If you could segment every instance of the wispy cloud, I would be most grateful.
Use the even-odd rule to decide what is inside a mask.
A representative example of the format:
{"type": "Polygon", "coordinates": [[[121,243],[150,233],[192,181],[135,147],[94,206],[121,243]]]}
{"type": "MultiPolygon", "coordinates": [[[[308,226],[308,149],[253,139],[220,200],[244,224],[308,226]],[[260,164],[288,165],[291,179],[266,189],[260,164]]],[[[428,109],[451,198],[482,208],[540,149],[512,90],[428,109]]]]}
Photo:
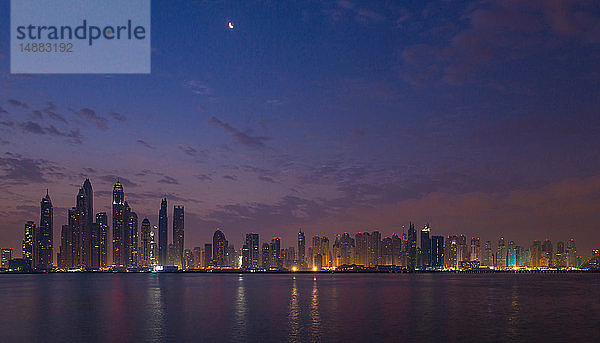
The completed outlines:
{"type": "Polygon", "coordinates": [[[193,93],[199,95],[208,95],[212,93],[212,92],[211,88],[207,85],[201,82],[194,80],[183,81],[183,86],[188,89],[193,93]]]}
{"type": "Polygon", "coordinates": [[[81,144],[83,140],[83,137],[78,129],[71,130],[67,132],[61,131],[52,125],[47,127],[43,127],[39,124],[31,121],[27,121],[18,125],[24,133],[34,134],[41,135],[48,135],[52,136],[68,138],[69,141],[75,144],[81,144]]]}
{"type": "Polygon", "coordinates": [[[266,148],[265,142],[269,140],[269,137],[256,136],[252,136],[237,129],[213,116],[208,120],[208,124],[218,127],[222,129],[229,134],[240,144],[247,146],[261,149],[266,148]]]}
{"type": "Polygon", "coordinates": [[[174,185],[178,185],[179,183],[180,182],[176,179],[172,177],[165,175],[161,179],[156,182],[160,183],[174,185]]]}
{"type": "Polygon", "coordinates": [[[104,130],[108,130],[108,120],[104,117],[98,114],[93,110],[89,108],[82,108],[78,110],[70,109],[71,112],[85,119],[94,123],[99,129],[104,130]]]}
{"type": "Polygon", "coordinates": [[[15,99],[10,99],[9,98],[8,103],[16,107],[21,107],[27,109],[29,109],[29,105],[25,103],[15,99]]]}
{"type": "Polygon", "coordinates": [[[135,142],[138,144],[149,149],[154,149],[156,148],[147,142],[141,139],[139,139],[135,142]]]}

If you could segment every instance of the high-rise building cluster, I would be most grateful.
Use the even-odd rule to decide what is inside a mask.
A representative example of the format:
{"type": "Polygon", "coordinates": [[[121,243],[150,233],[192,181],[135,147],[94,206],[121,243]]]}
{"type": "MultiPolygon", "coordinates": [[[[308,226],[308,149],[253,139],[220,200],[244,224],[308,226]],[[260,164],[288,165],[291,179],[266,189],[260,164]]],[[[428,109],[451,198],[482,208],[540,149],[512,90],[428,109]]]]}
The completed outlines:
{"type": "Polygon", "coordinates": [[[33,220],[25,223],[22,244],[22,259],[13,258],[12,249],[1,249],[0,268],[20,270],[50,270],[56,266],[60,270],[143,270],[159,266],[186,270],[221,269],[313,271],[324,270],[377,270],[391,267],[409,271],[420,270],[464,270],[487,269],[502,270],[525,269],[600,269],[600,254],[597,249],[585,260],[578,255],[574,238],[554,243],[548,238],[542,241],[536,240],[525,246],[500,238],[495,244],[491,241],[482,242],[479,237],[468,238],[464,234],[432,235],[429,224],[424,225],[418,232],[413,222],[396,233],[383,237],[379,231],[336,234],[331,240],[326,236],[316,234],[308,241],[304,232],[299,230],[295,246],[283,248],[281,237],[272,237],[261,243],[259,233],[247,233],[242,239],[241,248],[237,251],[220,228],[215,230],[211,242],[192,249],[185,249],[185,218],[183,205],[174,205],[172,213],[172,243],[168,242],[168,203],[166,198],[161,199],[158,215],[158,227],[152,225],[148,218],[140,219],[127,202],[123,185],[117,180],[112,191],[112,228],[107,212],[94,212],[94,195],[91,181],[86,178],[75,197],[73,207],[68,210],[67,223],[61,227],[56,264],[53,260],[53,205],[48,192],[41,200],[39,226],[33,220]],[[108,255],[112,250],[112,260],[108,255]]]}

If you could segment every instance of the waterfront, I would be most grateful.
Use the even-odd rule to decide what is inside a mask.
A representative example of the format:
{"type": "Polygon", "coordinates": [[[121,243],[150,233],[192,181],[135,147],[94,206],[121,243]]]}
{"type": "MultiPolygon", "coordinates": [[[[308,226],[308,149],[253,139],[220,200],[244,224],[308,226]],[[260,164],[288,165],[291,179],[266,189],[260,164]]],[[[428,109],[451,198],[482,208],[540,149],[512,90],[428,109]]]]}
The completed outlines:
{"type": "Polygon", "coordinates": [[[147,274],[129,273],[123,274],[71,273],[70,274],[0,275],[0,305],[4,313],[0,326],[0,342],[38,342],[51,340],[56,342],[145,341],[159,342],[208,341],[436,341],[523,341],[532,339],[548,341],[592,341],[600,339],[600,300],[597,296],[600,289],[600,274],[591,273],[545,274],[311,274],[147,274]]]}

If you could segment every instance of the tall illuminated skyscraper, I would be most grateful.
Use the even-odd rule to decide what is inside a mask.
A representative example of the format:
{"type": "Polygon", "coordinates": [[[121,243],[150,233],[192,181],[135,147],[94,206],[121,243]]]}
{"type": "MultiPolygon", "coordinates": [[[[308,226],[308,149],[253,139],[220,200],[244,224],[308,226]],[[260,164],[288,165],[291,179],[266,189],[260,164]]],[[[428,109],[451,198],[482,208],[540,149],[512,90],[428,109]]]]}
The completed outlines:
{"type": "Polygon", "coordinates": [[[174,206],[173,217],[173,243],[175,247],[176,251],[174,258],[174,264],[180,268],[184,268],[184,257],[183,253],[184,249],[184,206],[174,206]]]}
{"type": "Polygon", "coordinates": [[[123,258],[123,242],[124,220],[124,209],[125,199],[123,186],[118,180],[113,187],[112,215],[113,225],[112,229],[113,231],[113,252],[112,263],[116,266],[124,266],[125,264],[123,258]]]}
{"type": "Polygon", "coordinates": [[[506,244],[504,238],[500,238],[497,249],[496,258],[496,265],[495,263],[496,268],[500,268],[500,269],[504,268],[508,265],[507,261],[508,253],[506,244]]]}
{"type": "Polygon", "coordinates": [[[158,249],[159,265],[167,265],[168,247],[168,227],[167,204],[167,198],[162,198],[161,205],[159,213],[158,234],[158,249]]]}
{"type": "Polygon", "coordinates": [[[123,240],[124,251],[123,257],[125,260],[125,266],[137,266],[138,258],[138,218],[136,213],[132,211],[127,202],[125,202],[125,207],[124,214],[125,220],[123,240]]]}
{"type": "Polygon", "coordinates": [[[89,268],[97,267],[97,263],[93,263],[98,260],[94,258],[94,239],[93,226],[92,228],[94,214],[93,209],[93,192],[90,180],[86,179],[77,197],[77,207],[80,217],[81,249],[82,265],[89,268]]]}
{"type": "Polygon", "coordinates": [[[103,268],[108,267],[108,260],[107,256],[108,248],[108,218],[106,212],[100,212],[96,214],[96,222],[98,231],[97,234],[97,249],[98,267],[103,268]]]}
{"type": "Polygon", "coordinates": [[[302,270],[306,268],[306,260],[305,239],[305,234],[301,231],[303,230],[299,230],[298,235],[298,243],[297,241],[298,249],[298,262],[299,266],[302,270]]]}
{"type": "Polygon", "coordinates": [[[423,227],[421,231],[421,249],[422,259],[421,257],[422,264],[422,268],[425,269],[431,266],[431,259],[432,251],[430,235],[430,229],[428,224],[423,227]]]}
{"type": "Polygon", "coordinates": [[[248,249],[248,266],[252,268],[258,268],[260,263],[260,257],[259,236],[257,233],[247,233],[246,236],[245,243],[248,249]]]}
{"type": "Polygon", "coordinates": [[[22,258],[26,260],[33,261],[34,244],[34,240],[35,224],[33,221],[28,221],[25,225],[24,234],[24,238],[22,242],[22,258]]]}
{"type": "Polygon", "coordinates": [[[140,235],[140,246],[139,248],[140,252],[140,256],[139,265],[143,267],[147,267],[151,265],[150,263],[151,253],[151,225],[149,220],[146,217],[142,222],[141,226],[140,235]]]}
{"type": "Polygon", "coordinates": [[[222,267],[227,266],[227,260],[226,255],[227,251],[228,243],[223,232],[217,229],[213,236],[213,246],[212,244],[213,252],[213,256],[214,265],[218,267],[222,267]]]}
{"type": "Polygon", "coordinates": [[[71,267],[72,255],[71,257],[72,251],[72,243],[71,245],[72,232],[69,225],[62,225],[61,230],[61,242],[59,247],[59,251],[57,260],[57,264],[59,268],[67,268],[71,267]]]}
{"type": "Polygon", "coordinates": [[[275,268],[281,269],[283,264],[283,262],[281,258],[281,252],[280,237],[273,237],[273,238],[270,245],[271,261],[271,266],[275,268]]]}
{"type": "Polygon", "coordinates": [[[431,261],[430,266],[435,269],[443,269],[444,265],[444,236],[431,236],[431,261]]]}
{"type": "Polygon", "coordinates": [[[473,261],[480,261],[480,238],[478,237],[472,237],[470,247],[470,260],[473,261]]]}
{"type": "Polygon", "coordinates": [[[494,260],[494,256],[492,246],[492,242],[487,240],[484,244],[483,256],[482,261],[481,260],[483,266],[492,267],[495,265],[494,260]]]}
{"type": "Polygon", "coordinates": [[[577,265],[577,251],[575,242],[574,238],[570,238],[566,243],[566,249],[565,247],[567,258],[567,266],[571,268],[575,268],[580,266],[577,265]]]}
{"type": "Polygon", "coordinates": [[[408,238],[408,270],[414,270],[417,265],[417,236],[415,228],[413,223],[411,222],[409,226],[407,238],[408,238]]]}
{"type": "Polygon", "coordinates": [[[48,269],[52,268],[53,260],[53,206],[47,190],[46,196],[42,198],[40,205],[41,209],[40,225],[39,226],[37,241],[36,243],[38,247],[37,249],[38,255],[34,256],[37,263],[35,263],[36,268],[43,269],[48,269]]]}
{"type": "Polygon", "coordinates": [[[370,238],[370,234],[367,232],[358,232],[355,236],[355,264],[359,265],[368,266],[368,246],[370,238]]]}

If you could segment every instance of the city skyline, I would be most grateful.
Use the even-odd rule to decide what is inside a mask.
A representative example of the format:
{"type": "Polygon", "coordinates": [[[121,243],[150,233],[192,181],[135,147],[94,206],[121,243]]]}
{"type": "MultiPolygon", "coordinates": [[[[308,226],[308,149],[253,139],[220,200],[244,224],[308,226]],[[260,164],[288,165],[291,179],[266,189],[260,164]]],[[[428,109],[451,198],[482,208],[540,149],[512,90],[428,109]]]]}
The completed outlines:
{"type": "MultiPolygon", "coordinates": [[[[589,251],[600,238],[600,140],[597,96],[600,48],[595,24],[600,16],[594,2],[560,3],[541,1],[514,2],[494,1],[436,2],[350,1],[269,4],[262,2],[192,2],[181,5],[170,2],[154,2],[152,13],[152,40],[152,74],[146,75],[13,75],[9,73],[8,34],[0,39],[0,246],[14,246],[21,238],[22,219],[38,216],[38,203],[48,187],[56,210],[55,222],[65,224],[74,193],[86,177],[94,180],[95,211],[112,214],[111,186],[119,176],[140,219],[148,217],[155,226],[157,199],[186,204],[186,241],[205,241],[205,234],[219,225],[236,237],[255,231],[265,236],[281,235],[285,246],[299,226],[308,233],[354,232],[377,227],[388,233],[406,222],[427,223],[439,233],[467,232],[494,240],[498,234],[520,241],[577,236],[582,251],[589,251]]],[[[0,13],[10,13],[8,1],[0,3],[0,13]]],[[[9,20],[0,21],[0,31],[9,32],[9,20]]]]}
{"type": "MultiPolygon", "coordinates": [[[[30,219],[25,223],[22,244],[22,258],[31,261],[32,267],[39,269],[48,269],[54,266],[64,269],[75,268],[95,269],[163,266],[176,266],[180,269],[193,269],[199,267],[256,268],[286,270],[318,270],[350,265],[361,265],[365,267],[388,265],[402,267],[408,270],[437,269],[468,269],[481,266],[489,266],[499,269],[509,267],[579,267],[588,262],[577,249],[575,241],[572,236],[554,243],[548,238],[524,244],[500,236],[496,245],[490,240],[485,240],[482,249],[479,235],[472,235],[469,246],[464,232],[445,235],[432,234],[430,224],[426,223],[418,231],[413,222],[384,237],[379,229],[365,230],[352,235],[347,232],[333,234],[332,251],[327,235],[314,234],[306,256],[306,234],[299,229],[295,248],[282,246],[280,237],[272,237],[270,244],[268,239],[261,245],[258,233],[250,232],[245,234],[245,239],[236,250],[236,240],[228,240],[221,229],[217,227],[211,243],[193,242],[185,244],[184,205],[174,205],[171,240],[164,234],[168,229],[167,199],[162,197],[158,218],[159,227],[153,226],[148,218],[141,219],[126,201],[126,192],[119,180],[114,183],[112,195],[113,219],[114,228],[110,231],[107,212],[94,212],[94,201],[92,183],[87,177],[75,198],[75,206],[68,210],[68,223],[61,226],[59,246],[52,246],[54,208],[48,189],[40,204],[40,215],[39,228],[30,219]],[[110,257],[106,252],[113,251],[110,257]]],[[[589,256],[598,256],[598,249],[594,249],[589,256]]]]}

